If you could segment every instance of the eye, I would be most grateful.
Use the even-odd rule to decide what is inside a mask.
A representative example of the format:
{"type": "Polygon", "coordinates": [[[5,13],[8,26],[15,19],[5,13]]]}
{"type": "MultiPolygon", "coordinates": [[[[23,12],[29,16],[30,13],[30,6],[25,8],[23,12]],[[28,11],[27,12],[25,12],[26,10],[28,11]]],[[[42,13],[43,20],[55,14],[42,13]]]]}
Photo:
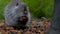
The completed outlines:
{"type": "Polygon", "coordinates": [[[27,11],[26,7],[24,7],[24,11],[27,11]]]}
{"type": "Polygon", "coordinates": [[[17,2],[16,6],[20,5],[18,4],[17,2]]]}

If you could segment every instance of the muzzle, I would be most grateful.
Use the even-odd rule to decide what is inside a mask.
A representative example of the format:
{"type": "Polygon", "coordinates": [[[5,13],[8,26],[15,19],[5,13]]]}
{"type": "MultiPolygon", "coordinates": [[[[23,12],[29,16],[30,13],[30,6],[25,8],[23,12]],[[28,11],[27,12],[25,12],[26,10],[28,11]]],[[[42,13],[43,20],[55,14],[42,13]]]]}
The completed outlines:
{"type": "Polygon", "coordinates": [[[18,17],[17,24],[17,25],[22,26],[26,25],[28,21],[28,17],[26,16],[21,16],[23,17],[18,17]]]}

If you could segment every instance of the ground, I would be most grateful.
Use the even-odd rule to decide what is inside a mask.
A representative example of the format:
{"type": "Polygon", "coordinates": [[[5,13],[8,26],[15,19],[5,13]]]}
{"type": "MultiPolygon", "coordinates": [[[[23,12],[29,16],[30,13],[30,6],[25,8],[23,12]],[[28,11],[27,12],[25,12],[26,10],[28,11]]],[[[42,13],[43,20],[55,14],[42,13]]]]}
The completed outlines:
{"type": "Polygon", "coordinates": [[[5,27],[4,28],[5,24],[4,22],[0,22],[0,34],[47,34],[48,30],[50,27],[50,20],[46,19],[41,19],[43,18],[39,19],[39,18],[30,22],[32,23],[27,27],[25,27],[27,28],[23,30],[21,29],[17,30],[19,29],[15,29],[12,27],[5,27]]]}

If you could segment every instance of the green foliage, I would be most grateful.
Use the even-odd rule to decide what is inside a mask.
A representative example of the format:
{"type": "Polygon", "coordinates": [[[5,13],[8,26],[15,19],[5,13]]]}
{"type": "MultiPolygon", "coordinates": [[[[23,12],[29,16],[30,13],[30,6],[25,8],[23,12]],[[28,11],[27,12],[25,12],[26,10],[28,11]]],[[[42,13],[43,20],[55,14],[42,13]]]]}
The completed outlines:
{"type": "Polygon", "coordinates": [[[11,0],[6,1],[8,0],[0,0],[0,19],[4,19],[4,13],[3,15],[5,7],[9,2],[11,0]]]}
{"type": "Polygon", "coordinates": [[[54,2],[54,0],[24,0],[22,1],[26,2],[30,9],[30,11],[33,17],[37,18],[42,17],[51,18],[52,17],[52,13],[54,2]]]}
{"type": "MultiPolygon", "coordinates": [[[[29,7],[31,15],[36,18],[42,17],[51,18],[53,8],[54,2],[54,0],[23,0],[23,2],[27,3],[27,4],[29,7]]],[[[4,19],[3,14],[5,6],[12,0],[0,0],[0,19],[4,19]]]]}

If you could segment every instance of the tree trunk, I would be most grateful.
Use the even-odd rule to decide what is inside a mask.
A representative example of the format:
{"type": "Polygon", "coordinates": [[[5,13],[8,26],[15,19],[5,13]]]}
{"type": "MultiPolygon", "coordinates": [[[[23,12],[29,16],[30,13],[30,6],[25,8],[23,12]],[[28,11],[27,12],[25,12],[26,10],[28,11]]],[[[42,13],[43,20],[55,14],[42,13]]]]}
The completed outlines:
{"type": "Polygon", "coordinates": [[[51,22],[51,27],[49,31],[49,34],[60,34],[60,0],[54,0],[54,7],[53,16],[51,22]]]}

